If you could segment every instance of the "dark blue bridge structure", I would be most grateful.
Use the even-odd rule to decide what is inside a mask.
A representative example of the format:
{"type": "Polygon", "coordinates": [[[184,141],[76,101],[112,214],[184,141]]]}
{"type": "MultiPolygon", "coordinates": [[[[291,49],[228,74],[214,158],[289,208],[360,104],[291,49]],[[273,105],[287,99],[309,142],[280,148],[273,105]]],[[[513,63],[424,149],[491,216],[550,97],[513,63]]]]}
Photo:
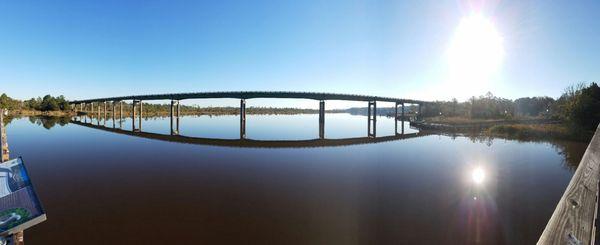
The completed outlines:
{"type": "MultiPolygon", "coordinates": [[[[89,112],[94,113],[95,103],[97,106],[97,112],[100,116],[100,112],[103,108],[105,117],[107,113],[107,102],[112,103],[112,111],[113,119],[116,114],[115,106],[119,104],[119,117],[122,118],[123,114],[123,101],[132,101],[132,116],[133,120],[132,131],[141,131],[141,127],[143,112],[143,106],[142,101],[161,100],[171,100],[171,108],[170,112],[171,120],[171,135],[179,135],[180,100],[189,99],[240,99],[240,138],[245,140],[246,134],[246,99],[263,98],[302,99],[309,99],[319,101],[319,138],[324,139],[325,107],[325,101],[330,100],[355,101],[363,101],[368,103],[368,137],[375,137],[376,133],[376,128],[377,102],[388,102],[395,103],[395,118],[404,121],[405,117],[405,104],[409,104],[418,105],[417,119],[421,113],[421,107],[430,102],[418,100],[387,97],[360,95],[328,93],[300,92],[266,91],[240,91],[236,92],[213,92],[179,93],[123,96],[71,101],[70,103],[76,111],[89,112]],[[137,112],[139,115],[139,121],[137,129],[135,122],[137,112]]],[[[396,121],[396,134],[398,134],[397,119],[396,121]]],[[[402,123],[402,135],[404,131],[404,123],[402,123]]]]}

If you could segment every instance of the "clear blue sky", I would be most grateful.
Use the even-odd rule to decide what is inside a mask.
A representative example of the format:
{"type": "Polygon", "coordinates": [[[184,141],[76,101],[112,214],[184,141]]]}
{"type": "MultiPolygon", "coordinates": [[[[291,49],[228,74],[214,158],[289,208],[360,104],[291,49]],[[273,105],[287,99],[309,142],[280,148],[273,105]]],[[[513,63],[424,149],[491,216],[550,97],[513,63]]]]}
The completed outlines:
{"type": "MultiPolygon", "coordinates": [[[[465,95],[452,94],[438,85],[445,81],[445,54],[459,23],[469,12],[470,4],[463,1],[350,1],[346,0],[266,1],[68,1],[0,1],[0,91],[21,99],[51,94],[62,94],[71,99],[168,92],[260,90],[316,91],[364,94],[422,99],[465,99],[465,95]]],[[[503,39],[504,57],[494,79],[474,95],[480,95],[489,90],[499,96],[513,99],[524,96],[547,95],[557,97],[570,83],[598,81],[600,77],[600,1],[483,1],[482,13],[492,21],[503,39]]]]}

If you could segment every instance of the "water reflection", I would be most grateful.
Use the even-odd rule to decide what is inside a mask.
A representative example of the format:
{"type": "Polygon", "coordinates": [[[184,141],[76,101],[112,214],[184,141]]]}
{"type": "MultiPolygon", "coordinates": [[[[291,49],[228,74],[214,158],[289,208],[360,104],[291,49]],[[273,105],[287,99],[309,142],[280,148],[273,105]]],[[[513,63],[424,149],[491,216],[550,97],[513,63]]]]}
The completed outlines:
{"type": "MultiPolygon", "coordinates": [[[[137,236],[124,236],[123,244],[163,244],[172,242],[172,234],[177,234],[178,242],[186,244],[397,244],[535,244],[571,177],[571,171],[560,166],[565,157],[559,154],[552,142],[522,143],[517,141],[474,137],[431,135],[421,132],[415,138],[385,141],[379,144],[359,144],[345,147],[279,148],[237,148],[179,144],[137,137],[143,135],[180,139],[231,136],[233,142],[253,141],[239,139],[239,117],[182,117],[181,134],[190,136],[170,136],[169,118],[149,118],[143,120],[144,132],[112,133],[112,121],[90,128],[71,123],[61,127],[58,121],[35,119],[15,120],[8,129],[12,153],[27,158],[32,176],[40,185],[36,187],[50,214],[48,223],[31,230],[27,238],[33,244],[106,244],[106,235],[115,233],[115,225],[137,236]],[[482,168],[482,176],[474,170],[482,168]],[[52,130],[44,129],[53,124],[52,130]]],[[[252,116],[248,121],[248,137],[260,141],[275,141],[278,145],[287,141],[318,141],[317,116],[252,116]]],[[[326,136],[364,140],[367,135],[366,116],[329,115],[326,136]]],[[[393,119],[378,119],[378,138],[395,137],[393,119]]],[[[123,122],[124,132],[132,129],[130,120],[123,122]]]]}
{"type": "Polygon", "coordinates": [[[473,181],[476,185],[481,185],[483,182],[485,178],[485,173],[482,167],[477,167],[471,171],[471,177],[473,181]]]}
{"type": "Polygon", "coordinates": [[[212,138],[192,137],[176,134],[168,135],[148,132],[144,132],[140,130],[125,130],[118,128],[111,128],[90,123],[86,123],[73,120],[71,123],[91,128],[127,135],[145,138],[166,141],[184,143],[203,145],[209,145],[235,147],[277,148],[290,148],[313,147],[341,146],[363,144],[377,143],[418,137],[427,135],[424,133],[418,133],[398,134],[390,136],[384,136],[376,137],[372,134],[367,137],[359,137],[336,139],[330,139],[322,138],[322,134],[318,139],[298,140],[259,140],[243,138],[237,139],[226,139],[212,138]]]}

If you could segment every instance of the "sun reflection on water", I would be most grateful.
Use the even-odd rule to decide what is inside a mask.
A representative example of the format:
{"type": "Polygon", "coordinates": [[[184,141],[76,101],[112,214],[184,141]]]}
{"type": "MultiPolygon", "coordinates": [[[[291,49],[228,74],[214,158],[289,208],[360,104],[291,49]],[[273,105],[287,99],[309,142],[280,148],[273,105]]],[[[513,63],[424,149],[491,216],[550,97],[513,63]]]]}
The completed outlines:
{"type": "Polygon", "coordinates": [[[474,183],[478,185],[482,184],[484,182],[485,178],[485,172],[482,167],[477,167],[473,169],[471,173],[471,178],[474,183]]]}

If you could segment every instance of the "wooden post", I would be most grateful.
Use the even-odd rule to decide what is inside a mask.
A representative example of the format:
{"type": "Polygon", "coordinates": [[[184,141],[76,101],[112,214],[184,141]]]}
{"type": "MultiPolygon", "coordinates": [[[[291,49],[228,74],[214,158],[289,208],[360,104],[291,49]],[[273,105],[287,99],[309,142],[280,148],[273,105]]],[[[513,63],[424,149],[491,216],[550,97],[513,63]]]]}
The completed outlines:
{"type": "Polygon", "coordinates": [[[0,132],[1,156],[1,160],[0,162],[8,161],[9,159],[9,150],[7,140],[6,131],[3,120],[4,120],[4,110],[0,108],[0,132]]]}

